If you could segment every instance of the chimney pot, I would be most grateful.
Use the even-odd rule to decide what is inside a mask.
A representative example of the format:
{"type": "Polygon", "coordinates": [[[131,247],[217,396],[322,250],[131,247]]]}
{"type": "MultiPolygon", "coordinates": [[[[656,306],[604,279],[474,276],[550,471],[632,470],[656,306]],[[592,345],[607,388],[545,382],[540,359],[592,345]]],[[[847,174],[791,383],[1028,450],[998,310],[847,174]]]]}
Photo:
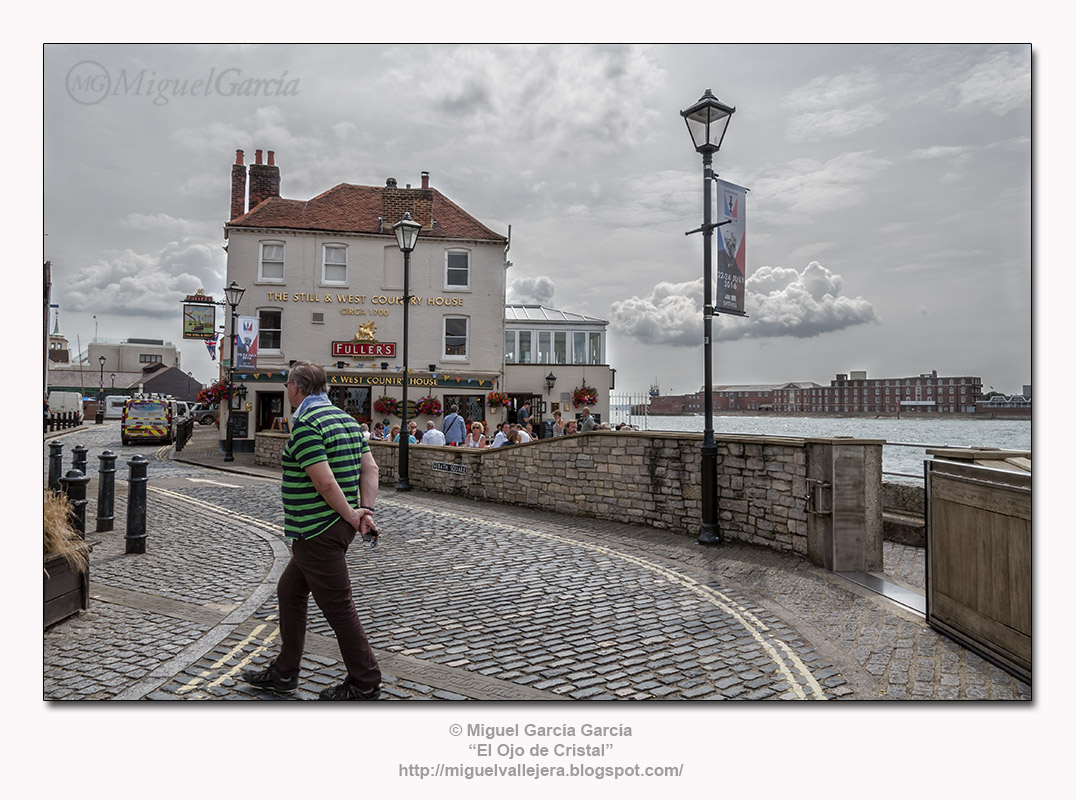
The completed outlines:
{"type": "Polygon", "coordinates": [[[397,182],[395,178],[390,177],[386,181],[386,187],[397,188],[397,182]]]}
{"type": "Polygon", "coordinates": [[[425,190],[429,189],[429,172],[424,170],[421,174],[421,189],[425,190]]]}
{"type": "Polygon", "coordinates": [[[262,150],[257,148],[255,152],[256,160],[255,164],[260,165],[262,164],[262,150]]]}
{"type": "Polygon", "coordinates": [[[268,166],[275,166],[275,155],[274,151],[268,151],[267,155],[268,161],[268,166]]]}
{"type": "Polygon", "coordinates": [[[235,164],[242,166],[244,163],[244,151],[240,149],[236,149],[236,159],[235,164]]]}

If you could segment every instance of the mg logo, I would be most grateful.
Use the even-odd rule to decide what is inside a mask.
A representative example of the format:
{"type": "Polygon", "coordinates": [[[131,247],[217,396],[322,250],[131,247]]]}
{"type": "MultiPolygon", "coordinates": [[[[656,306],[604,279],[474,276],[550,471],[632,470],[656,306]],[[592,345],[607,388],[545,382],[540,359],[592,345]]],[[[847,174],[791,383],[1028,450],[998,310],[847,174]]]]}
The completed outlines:
{"type": "Polygon", "coordinates": [[[72,99],[81,104],[90,105],[99,103],[107,96],[111,88],[111,80],[108,71],[99,63],[91,61],[83,61],[74,65],[67,74],[66,85],[67,92],[72,99]]]}

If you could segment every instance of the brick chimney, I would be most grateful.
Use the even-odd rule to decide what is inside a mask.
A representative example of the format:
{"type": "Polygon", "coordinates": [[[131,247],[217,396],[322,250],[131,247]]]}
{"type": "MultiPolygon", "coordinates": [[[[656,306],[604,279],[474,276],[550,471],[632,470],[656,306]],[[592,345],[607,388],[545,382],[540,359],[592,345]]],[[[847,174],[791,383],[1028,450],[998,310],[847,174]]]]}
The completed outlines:
{"type": "Polygon", "coordinates": [[[231,193],[230,220],[234,220],[245,213],[246,207],[247,171],[244,165],[244,154],[242,150],[236,150],[236,159],[231,172],[231,193]]]}
{"type": "Polygon", "coordinates": [[[275,156],[274,151],[268,151],[268,164],[262,164],[262,150],[258,149],[255,153],[255,164],[249,166],[249,209],[255,208],[259,203],[268,198],[280,196],[280,175],[279,168],[275,164],[275,156]]]}
{"type": "Polygon", "coordinates": [[[422,172],[422,189],[399,188],[395,179],[389,178],[382,192],[382,217],[387,228],[399,221],[408,211],[414,220],[426,228],[431,228],[432,221],[433,190],[429,188],[429,172],[422,172]]]}

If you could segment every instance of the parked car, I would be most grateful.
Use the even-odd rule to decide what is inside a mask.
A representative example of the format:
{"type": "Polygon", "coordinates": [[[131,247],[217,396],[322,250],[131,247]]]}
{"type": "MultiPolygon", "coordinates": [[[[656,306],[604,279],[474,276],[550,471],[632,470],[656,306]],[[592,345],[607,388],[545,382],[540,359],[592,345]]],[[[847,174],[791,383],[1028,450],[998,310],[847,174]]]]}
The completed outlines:
{"type": "Polygon", "coordinates": [[[215,405],[203,404],[199,403],[194,405],[191,410],[195,420],[200,424],[205,425],[214,423],[219,418],[219,407],[215,405]]]}
{"type": "Polygon", "coordinates": [[[175,403],[176,407],[177,421],[181,423],[189,416],[192,414],[192,405],[185,401],[177,401],[175,403]]]}

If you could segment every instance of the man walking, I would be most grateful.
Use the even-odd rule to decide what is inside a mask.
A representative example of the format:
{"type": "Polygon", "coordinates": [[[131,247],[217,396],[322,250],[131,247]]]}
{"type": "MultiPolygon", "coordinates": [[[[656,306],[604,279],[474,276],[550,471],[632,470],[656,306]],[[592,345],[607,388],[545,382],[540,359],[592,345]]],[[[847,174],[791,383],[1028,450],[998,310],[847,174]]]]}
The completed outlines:
{"type": "Polygon", "coordinates": [[[381,672],[356,612],[345,555],[358,530],[365,536],[378,536],[373,520],[373,506],[378,490],[378,469],[365,437],[352,417],[328,401],[326,373],[319,365],[297,361],[289,371],[286,389],[294,413],[289,439],[282,455],[282,498],[285,515],[285,536],[292,541],[292,556],[277,584],[280,619],[281,649],[276,659],[264,670],[243,672],[243,680],[252,685],[286,692],[296,690],[305,640],[308,600],[311,594],[334,631],[348,675],[342,684],[321,691],[321,700],[375,700],[380,694],[381,672]]]}
{"type": "Polygon", "coordinates": [[[450,408],[450,413],[445,418],[442,428],[447,444],[457,446],[462,445],[466,437],[466,425],[463,417],[458,414],[458,404],[453,404],[450,408]]]}

